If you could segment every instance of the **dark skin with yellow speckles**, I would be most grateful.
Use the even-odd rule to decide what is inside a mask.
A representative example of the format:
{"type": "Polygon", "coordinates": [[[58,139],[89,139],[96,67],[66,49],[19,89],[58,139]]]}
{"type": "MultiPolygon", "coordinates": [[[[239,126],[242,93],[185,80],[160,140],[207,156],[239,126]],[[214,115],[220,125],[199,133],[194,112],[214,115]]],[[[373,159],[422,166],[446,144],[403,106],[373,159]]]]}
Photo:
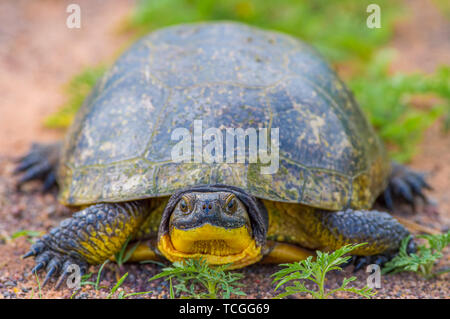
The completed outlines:
{"type": "Polygon", "coordinates": [[[355,251],[355,269],[369,263],[382,263],[395,254],[402,239],[409,235],[408,230],[387,213],[370,210],[379,195],[390,210],[397,197],[413,204],[416,197],[424,197],[422,190],[428,187],[422,175],[389,161],[385,148],[344,83],[313,48],[293,37],[232,22],[218,22],[173,26],[148,34],[125,52],[97,84],[79,111],[63,143],[52,145],[34,145],[29,153],[20,160],[15,173],[22,173],[18,186],[34,179],[43,179],[45,190],[58,183],[60,203],[82,209],[35,243],[25,257],[35,256],[36,265],[32,271],[47,270],[44,285],[54,276],[61,275],[57,285],[63,283],[69,265],[78,264],[83,273],[89,264],[99,264],[119,251],[128,238],[141,241],[130,260],[167,259],[171,261],[203,256],[212,264],[232,264],[235,269],[258,262],[282,263],[304,259],[316,249],[327,251],[352,243],[369,243],[355,251]],[[190,128],[195,120],[202,120],[205,128],[279,128],[279,169],[271,175],[261,174],[261,163],[176,163],[171,160],[172,141],[171,134],[175,128],[190,128]]]}

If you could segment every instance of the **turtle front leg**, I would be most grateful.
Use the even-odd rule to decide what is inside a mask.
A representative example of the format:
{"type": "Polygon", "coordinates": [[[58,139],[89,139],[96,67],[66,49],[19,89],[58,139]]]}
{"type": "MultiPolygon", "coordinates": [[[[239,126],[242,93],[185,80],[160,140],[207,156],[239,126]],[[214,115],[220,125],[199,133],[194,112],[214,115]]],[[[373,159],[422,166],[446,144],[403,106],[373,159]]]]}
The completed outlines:
{"type": "Polygon", "coordinates": [[[59,159],[62,142],[55,142],[57,143],[43,144],[38,144],[36,143],[32,144],[30,151],[24,156],[18,159],[18,163],[14,171],[14,174],[24,173],[19,179],[17,183],[18,188],[25,183],[32,180],[41,180],[44,182],[43,187],[43,192],[47,191],[55,185],[56,185],[56,170],[59,159]]]}
{"type": "Polygon", "coordinates": [[[102,203],[91,206],[74,214],[72,218],[62,221],[59,226],[54,228],[32,245],[29,252],[25,254],[23,258],[34,256],[36,264],[31,272],[36,273],[42,269],[46,270],[47,274],[43,283],[44,286],[53,275],[61,274],[57,287],[64,281],[68,274],[68,267],[72,264],[78,265],[82,273],[87,269],[88,264],[98,264],[103,262],[121,249],[126,240],[137,233],[143,221],[151,211],[150,201],[144,200],[120,203],[102,203]]]}
{"type": "MultiPolygon", "coordinates": [[[[335,250],[345,245],[349,244],[368,243],[358,248],[352,252],[355,256],[355,270],[361,269],[364,265],[374,263],[381,265],[393,258],[398,252],[402,240],[410,234],[407,229],[388,213],[373,210],[371,211],[360,211],[350,209],[338,212],[317,211],[316,215],[319,220],[313,229],[322,249],[329,250],[335,250]]],[[[416,247],[412,239],[409,244],[409,250],[414,251],[416,247]]]]}

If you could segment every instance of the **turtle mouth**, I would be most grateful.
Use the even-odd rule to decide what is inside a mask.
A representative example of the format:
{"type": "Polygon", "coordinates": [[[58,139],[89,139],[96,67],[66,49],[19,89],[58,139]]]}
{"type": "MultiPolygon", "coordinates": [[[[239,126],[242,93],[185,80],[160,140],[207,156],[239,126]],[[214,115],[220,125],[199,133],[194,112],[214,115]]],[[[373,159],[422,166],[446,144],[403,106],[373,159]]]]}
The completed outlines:
{"type": "Polygon", "coordinates": [[[226,228],[209,224],[204,225],[187,230],[174,227],[171,228],[170,232],[161,238],[158,244],[159,249],[167,259],[174,261],[189,258],[203,258],[210,264],[216,265],[221,264],[232,264],[229,268],[240,268],[258,261],[261,257],[261,247],[258,246],[252,236],[251,231],[246,225],[236,228],[226,228]]]}

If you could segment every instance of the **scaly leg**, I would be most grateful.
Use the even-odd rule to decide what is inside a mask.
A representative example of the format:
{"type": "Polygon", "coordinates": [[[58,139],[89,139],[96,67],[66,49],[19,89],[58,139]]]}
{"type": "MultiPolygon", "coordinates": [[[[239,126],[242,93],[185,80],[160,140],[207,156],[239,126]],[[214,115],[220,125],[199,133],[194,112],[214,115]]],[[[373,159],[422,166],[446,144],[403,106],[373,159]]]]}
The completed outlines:
{"type": "MultiPolygon", "coordinates": [[[[316,234],[318,234],[318,239],[322,246],[321,249],[330,250],[335,250],[347,244],[368,243],[358,248],[351,253],[355,255],[355,270],[361,269],[364,265],[374,263],[381,265],[394,257],[397,253],[402,240],[409,235],[409,231],[388,213],[376,211],[359,211],[348,209],[349,210],[337,212],[316,211],[318,222],[316,228],[316,234]]],[[[408,247],[409,251],[415,251],[415,242],[411,240],[408,247]]]]}
{"type": "Polygon", "coordinates": [[[151,201],[146,200],[121,203],[103,203],[94,205],[74,214],[72,218],[62,221],[59,226],[54,228],[32,245],[29,252],[25,254],[23,258],[34,256],[36,265],[31,272],[36,272],[45,268],[47,272],[43,285],[45,285],[52,276],[61,273],[57,288],[67,276],[67,267],[72,264],[77,264],[83,273],[87,268],[88,264],[100,264],[120,250],[128,238],[134,236],[139,230],[142,223],[152,210],[151,201]]]}

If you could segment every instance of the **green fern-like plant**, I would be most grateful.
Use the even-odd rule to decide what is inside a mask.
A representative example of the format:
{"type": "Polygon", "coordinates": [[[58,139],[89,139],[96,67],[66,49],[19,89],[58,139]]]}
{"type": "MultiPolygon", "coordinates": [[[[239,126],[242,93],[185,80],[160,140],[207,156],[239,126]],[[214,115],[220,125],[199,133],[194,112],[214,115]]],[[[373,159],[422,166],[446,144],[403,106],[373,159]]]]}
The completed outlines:
{"type": "Polygon", "coordinates": [[[434,271],[434,265],[439,259],[443,257],[443,249],[450,244],[450,231],[446,233],[434,235],[421,235],[416,237],[425,239],[427,243],[418,247],[417,252],[408,254],[407,250],[407,246],[411,236],[405,238],[402,242],[398,255],[390,261],[386,263],[382,270],[382,274],[395,273],[406,271],[409,271],[418,273],[427,279],[434,277],[443,273],[450,272],[450,268],[435,272],[434,271]]]}
{"type": "Polygon", "coordinates": [[[310,294],[313,298],[320,299],[325,299],[340,291],[350,292],[370,299],[375,293],[372,289],[366,286],[361,289],[352,287],[348,287],[348,284],[356,279],[356,277],[345,278],[339,288],[334,289],[327,291],[325,289],[326,274],[333,270],[343,270],[340,266],[348,262],[351,256],[344,256],[353,250],[367,243],[352,245],[346,245],[331,253],[325,253],[320,251],[316,251],[317,258],[313,261],[312,255],[303,261],[279,265],[285,268],[272,275],[273,279],[273,283],[278,282],[275,288],[275,291],[284,286],[284,292],[278,295],[277,298],[280,298],[295,294],[302,293],[310,294]],[[311,281],[318,287],[315,289],[310,289],[305,286],[304,281],[311,281]],[[284,284],[292,284],[287,286],[284,284]]]}
{"type": "Polygon", "coordinates": [[[164,278],[169,281],[170,287],[170,295],[172,299],[178,296],[182,298],[205,299],[230,298],[231,294],[244,296],[246,294],[239,288],[244,285],[238,282],[244,275],[234,272],[227,272],[228,264],[213,267],[208,264],[206,260],[201,259],[188,259],[179,262],[175,262],[170,266],[162,269],[162,272],[148,280],[151,281],[160,278],[164,278]],[[177,282],[173,285],[173,281],[177,282]]]}

